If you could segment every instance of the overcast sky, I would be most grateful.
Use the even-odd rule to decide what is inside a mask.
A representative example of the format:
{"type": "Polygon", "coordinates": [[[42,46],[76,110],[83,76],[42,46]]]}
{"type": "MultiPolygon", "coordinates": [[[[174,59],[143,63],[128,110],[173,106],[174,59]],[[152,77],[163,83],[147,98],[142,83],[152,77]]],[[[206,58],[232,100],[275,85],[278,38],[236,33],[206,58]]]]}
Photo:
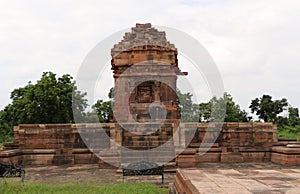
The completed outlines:
{"type": "MultiPolygon", "coordinates": [[[[99,42],[113,33],[123,29],[132,27],[137,23],[148,23],[175,28],[185,32],[197,39],[208,51],[217,65],[222,77],[225,88],[247,112],[251,100],[264,94],[271,94],[275,99],[285,97],[292,106],[300,107],[300,92],[299,88],[300,78],[299,74],[300,70],[300,1],[296,0],[208,0],[190,1],[186,0],[118,1],[63,1],[59,0],[39,1],[8,1],[0,0],[0,79],[1,83],[0,110],[10,102],[9,97],[13,89],[24,86],[30,81],[34,82],[39,79],[44,71],[51,71],[60,75],[68,73],[75,77],[82,62],[90,50],[99,42]]],[[[179,64],[181,69],[185,69],[184,64],[179,64]]]]}

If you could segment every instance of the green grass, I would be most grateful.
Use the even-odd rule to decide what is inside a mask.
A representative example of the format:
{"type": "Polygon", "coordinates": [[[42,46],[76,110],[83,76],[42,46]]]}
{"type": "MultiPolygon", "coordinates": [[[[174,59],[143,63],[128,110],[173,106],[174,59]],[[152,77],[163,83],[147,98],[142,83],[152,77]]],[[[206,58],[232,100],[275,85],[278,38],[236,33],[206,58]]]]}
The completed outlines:
{"type": "Polygon", "coordinates": [[[300,141],[300,126],[294,126],[296,127],[288,126],[280,126],[282,127],[278,127],[278,136],[279,138],[296,139],[299,141],[300,141]]]}
{"type": "Polygon", "coordinates": [[[56,184],[34,183],[27,183],[23,184],[20,182],[16,182],[8,181],[4,180],[0,185],[0,193],[3,194],[17,193],[19,194],[52,193],[57,193],[66,194],[70,193],[74,194],[79,193],[94,194],[92,193],[103,194],[145,194],[168,194],[168,188],[161,188],[157,187],[153,184],[121,184],[123,183],[112,185],[107,185],[85,184],[75,184],[71,183],[67,184],[56,184]]]}
{"type": "Polygon", "coordinates": [[[4,143],[0,142],[0,148],[4,145],[2,144],[4,143]]]}

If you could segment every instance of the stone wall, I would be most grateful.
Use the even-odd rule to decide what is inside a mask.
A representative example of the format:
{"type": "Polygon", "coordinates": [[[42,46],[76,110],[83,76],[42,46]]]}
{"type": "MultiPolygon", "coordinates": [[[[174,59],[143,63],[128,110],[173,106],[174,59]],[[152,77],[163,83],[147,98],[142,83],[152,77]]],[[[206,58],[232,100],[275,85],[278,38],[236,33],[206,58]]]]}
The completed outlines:
{"type": "Polygon", "coordinates": [[[296,165],[300,165],[300,142],[292,141],[281,141],[273,145],[272,150],[271,161],[274,163],[276,163],[289,166],[296,165]]]}
{"type": "MultiPolygon", "coordinates": [[[[183,124],[180,126],[182,133],[184,130],[185,138],[192,136],[188,133],[195,133],[195,134],[190,144],[185,143],[187,148],[182,154],[177,157],[177,165],[184,167],[193,167],[198,165],[198,163],[211,162],[269,162],[271,159],[272,144],[278,141],[277,136],[277,127],[271,123],[233,123],[229,122],[227,123],[197,123],[197,130],[189,129],[191,124],[183,124]]],[[[184,140],[180,139],[182,143],[184,140]]]]}
{"type": "MultiPolygon", "coordinates": [[[[21,124],[21,125],[14,127],[14,144],[5,144],[3,150],[0,150],[0,161],[6,162],[13,158],[15,163],[23,165],[37,165],[54,164],[58,165],[65,164],[75,164],[94,163],[98,163],[99,159],[88,149],[77,130],[80,129],[83,135],[85,134],[84,129],[87,134],[92,132],[94,130],[99,130],[99,124],[82,124],[78,125],[74,124],[21,124]]],[[[114,125],[108,124],[103,124],[100,126],[114,135],[114,125]]],[[[101,146],[105,146],[109,147],[109,142],[102,142],[99,140],[101,146]]],[[[93,144],[96,139],[93,139],[88,143],[93,144]]],[[[101,139],[100,135],[98,138],[101,139]]]]}
{"type": "MultiPolygon", "coordinates": [[[[300,165],[300,145],[296,142],[278,142],[277,137],[277,126],[270,123],[183,123],[179,124],[173,123],[173,132],[163,129],[161,134],[165,133],[174,134],[172,141],[175,145],[170,147],[178,153],[180,153],[176,158],[175,162],[178,167],[192,167],[205,162],[272,162],[287,165],[300,165]]],[[[104,163],[88,149],[82,137],[88,139],[89,147],[98,148],[107,148],[107,155],[114,161],[119,161],[118,151],[115,144],[111,144],[112,141],[120,145],[128,146],[133,145],[136,147],[144,145],[141,138],[129,138],[127,133],[117,124],[113,123],[106,124],[28,124],[20,125],[14,128],[15,140],[13,144],[5,144],[0,153],[0,162],[7,162],[11,161],[16,164],[23,165],[75,164],[94,163],[100,163],[102,167],[106,167],[104,163]],[[99,133],[100,126],[104,130],[105,134],[99,133]],[[77,132],[80,130],[82,136],[77,132]],[[87,134],[92,134],[92,136],[86,135],[87,134]],[[114,157],[111,156],[115,153],[114,157]]],[[[171,138],[166,136],[166,140],[171,138]]]]}

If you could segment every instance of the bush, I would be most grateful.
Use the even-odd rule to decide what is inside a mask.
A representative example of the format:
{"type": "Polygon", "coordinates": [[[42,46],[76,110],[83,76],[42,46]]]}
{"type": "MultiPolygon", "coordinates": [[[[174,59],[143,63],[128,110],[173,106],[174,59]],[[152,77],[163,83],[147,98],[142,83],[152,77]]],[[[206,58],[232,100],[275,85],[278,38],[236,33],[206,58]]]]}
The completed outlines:
{"type": "Polygon", "coordinates": [[[278,137],[280,138],[297,139],[299,142],[300,140],[300,126],[298,125],[294,127],[292,126],[283,125],[285,126],[278,126],[278,137]]]}

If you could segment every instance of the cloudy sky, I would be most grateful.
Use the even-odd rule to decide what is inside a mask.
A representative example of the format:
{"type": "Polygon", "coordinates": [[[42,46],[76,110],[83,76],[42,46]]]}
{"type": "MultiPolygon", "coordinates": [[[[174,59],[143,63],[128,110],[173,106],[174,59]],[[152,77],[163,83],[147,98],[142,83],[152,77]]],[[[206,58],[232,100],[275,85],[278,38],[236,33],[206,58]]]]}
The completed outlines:
{"type": "MultiPolygon", "coordinates": [[[[60,75],[68,73],[75,77],[84,59],[92,48],[98,43],[113,33],[123,29],[132,27],[137,23],[144,23],[149,22],[155,25],[168,26],[185,32],[198,40],[208,51],[216,63],[223,80],[225,88],[243,108],[247,110],[251,99],[258,97],[265,93],[271,95],[275,98],[287,98],[290,104],[300,108],[300,92],[299,88],[300,78],[299,74],[300,70],[300,1],[294,0],[198,0],[161,0],[143,1],[139,0],[119,1],[63,1],[59,0],[39,1],[11,1],[0,0],[0,79],[1,83],[0,92],[0,110],[10,102],[9,97],[13,89],[24,86],[30,81],[34,82],[39,79],[44,71],[51,71],[60,75]]],[[[179,64],[182,70],[186,68],[183,64],[179,64]]]]}

